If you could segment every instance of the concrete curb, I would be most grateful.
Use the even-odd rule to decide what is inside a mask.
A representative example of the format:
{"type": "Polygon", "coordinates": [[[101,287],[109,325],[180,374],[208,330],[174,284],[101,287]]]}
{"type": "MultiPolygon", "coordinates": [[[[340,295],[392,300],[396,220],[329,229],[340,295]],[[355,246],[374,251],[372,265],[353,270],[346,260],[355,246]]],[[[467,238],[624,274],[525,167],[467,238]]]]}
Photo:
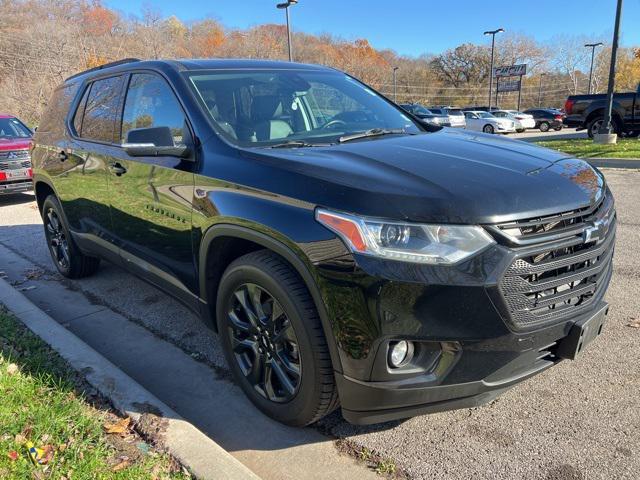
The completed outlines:
{"type": "Polygon", "coordinates": [[[34,333],[61,355],[74,369],[82,373],[86,381],[107,397],[118,411],[129,416],[137,423],[148,412],[154,413],[162,417],[163,431],[163,448],[190,470],[196,478],[204,480],[217,480],[221,478],[245,480],[260,480],[256,475],[194,426],[179,415],[110,362],[41,310],[4,280],[0,278],[0,301],[34,333]]]}
{"type": "Polygon", "coordinates": [[[628,169],[640,169],[640,159],[633,159],[625,158],[627,159],[615,158],[584,158],[583,160],[587,161],[589,164],[598,168],[605,168],[628,169]]]}

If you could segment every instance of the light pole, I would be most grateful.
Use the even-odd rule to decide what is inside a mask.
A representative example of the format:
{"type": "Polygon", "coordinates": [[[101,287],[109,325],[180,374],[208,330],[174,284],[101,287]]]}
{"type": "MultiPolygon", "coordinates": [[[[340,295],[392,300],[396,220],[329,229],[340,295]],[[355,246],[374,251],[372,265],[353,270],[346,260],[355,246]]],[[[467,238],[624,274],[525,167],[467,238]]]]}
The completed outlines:
{"type": "Polygon", "coordinates": [[[602,41],[597,43],[585,44],[584,46],[592,49],[591,58],[590,74],[589,79],[588,94],[592,94],[592,86],[593,70],[594,60],[595,48],[603,45],[602,41]]]}
{"type": "Polygon", "coordinates": [[[488,106],[491,110],[492,96],[493,75],[494,63],[494,58],[495,38],[495,34],[504,32],[504,28],[500,28],[492,31],[485,31],[483,35],[491,35],[492,37],[491,58],[490,71],[489,94],[489,104],[488,106]]]}
{"type": "Polygon", "coordinates": [[[277,4],[277,9],[284,9],[286,13],[287,34],[288,44],[288,52],[289,60],[291,63],[293,57],[292,46],[291,32],[290,25],[290,20],[289,7],[298,3],[298,0],[287,0],[287,3],[281,3],[277,4]]]}
{"type": "Polygon", "coordinates": [[[613,98],[613,94],[615,83],[616,66],[618,45],[623,0],[617,0],[615,23],[612,46],[608,84],[607,97],[604,120],[601,125],[598,133],[603,134],[611,134],[611,121],[613,98]]]}
{"type": "Polygon", "coordinates": [[[393,67],[393,78],[394,98],[394,102],[397,103],[397,73],[396,73],[399,68],[399,67],[395,66],[397,67],[393,67]]]}
{"type": "Polygon", "coordinates": [[[547,73],[541,73],[540,76],[539,84],[538,101],[538,106],[541,107],[541,100],[542,82],[543,76],[547,75],[545,74],[547,73]]]}

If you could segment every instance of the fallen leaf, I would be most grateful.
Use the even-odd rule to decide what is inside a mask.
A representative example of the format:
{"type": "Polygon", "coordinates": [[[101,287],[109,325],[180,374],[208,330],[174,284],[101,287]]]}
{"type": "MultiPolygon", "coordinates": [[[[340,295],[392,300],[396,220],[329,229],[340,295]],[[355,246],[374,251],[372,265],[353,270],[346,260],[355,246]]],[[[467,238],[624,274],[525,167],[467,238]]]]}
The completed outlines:
{"type": "Polygon", "coordinates": [[[38,463],[42,465],[46,465],[47,464],[53,459],[54,455],[54,449],[52,445],[48,444],[42,447],[43,453],[42,457],[38,460],[38,463]]]}
{"type": "Polygon", "coordinates": [[[48,441],[50,437],[51,436],[47,434],[43,434],[40,440],[43,443],[48,441]]]}
{"type": "Polygon", "coordinates": [[[636,320],[632,318],[630,322],[626,325],[629,327],[634,328],[640,328],[640,320],[636,320]]]}
{"type": "Polygon", "coordinates": [[[19,455],[17,451],[10,451],[8,454],[9,457],[11,461],[16,461],[19,457],[19,455]]]}
{"type": "Polygon", "coordinates": [[[117,472],[124,469],[130,465],[130,464],[129,460],[123,460],[112,468],[113,473],[114,472],[117,472]]]}
{"type": "Polygon", "coordinates": [[[33,429],[32,425],[26,425],[22,430],[21,435],[27,438],[31,435],[33,429]]]}
{"type": "Polygon", "coordinates": [[[124,433],[128,428],[131,420],[130,417],[125,417],[127,418],[122,419],[115,423],[111,424],[105,424],[104,427],[106,434],[117,434],[124,433]]]}
{"type": "Polygon", "coordinates": [[[64,452],[67,448],[67,444],[63,443],[58,446],[58,451],[60,452],[64,452]]]}
{"type": "Polygon", "coordinates": [[[16,443],[20,445],[24,444],[26,441],[26,437],[22,434],[17,434],[14,439],[15,443],[16,443]]]}
{"type": "Polygon", "coordinates": [[[13,375],[19,371],[19,367],[16,364],[12,363],[8,365],[6,370],[9,375],[13,375]]]}

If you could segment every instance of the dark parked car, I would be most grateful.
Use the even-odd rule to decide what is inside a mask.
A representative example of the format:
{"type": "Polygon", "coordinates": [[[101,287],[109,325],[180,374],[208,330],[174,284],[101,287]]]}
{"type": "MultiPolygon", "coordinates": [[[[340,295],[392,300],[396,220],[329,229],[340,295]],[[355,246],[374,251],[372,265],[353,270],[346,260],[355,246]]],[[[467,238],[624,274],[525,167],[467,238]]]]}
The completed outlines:
{"type": "Polygon", "coordinates": [[[5,114],[0,114],[0,194],[16,193],[31,190],[33,189],[31,160],[30,155],[32,132],[24,123],[14,116],[5,114]]]}
{"type": "Polygon", "coordinates": [[[425,124],[436,126],[451,126],[450,120],[448,115],[438,114],[433,113],[420,104],[399,104],[402,108],[413,115],[420,121],[425,124]]]}
{"type": "Polygon", "coordinates": [[[347,421],[372,424],[429,412],[477,406],[491,400],[514,385],[582,352],[601,331],[608,307],[603,298],[611,276],[616,224],[613,198],[601,173],[582,160],[567,158],[565,154],[475,132],[425,128],[392,103],[349,75],[321,66],[250,60],[125,61],[71,76],[56,91],[34,139],[35,190],[52,259],[61,274],[75,279],[97,272],[101,258],[120,265],[186,303],[220,334],[222,347],[235,380],[259,410],[289,425],[308,425],[340,406],[347,421]]]}
{"type": "MultiPolygon", "coordinates": [[[[570,95],[564,105],[566,116],[564,120],[565,125],[582,129],[587,129],[588,135],[592,138],[594,134],[598,132],[604,119],[604,114],[606,103],[606,94],[595,94],[591,95],[570,95]]],[[[637,136],[640,132],[640,83],[636,92],[615,93],[613,99],[612,124],[615,132],[619,134],[626,134],[630,136],[637,136]]]]}
{"type": "Polygon", "coordinates": [[[551,129],[559,131],[563,128],[563,114],[557,110],[551,109],[531,109],[523,111],[523,113],[533,115],[535,122],[535,128],[538,128],[541,132],[546,132],[551,129]]]}

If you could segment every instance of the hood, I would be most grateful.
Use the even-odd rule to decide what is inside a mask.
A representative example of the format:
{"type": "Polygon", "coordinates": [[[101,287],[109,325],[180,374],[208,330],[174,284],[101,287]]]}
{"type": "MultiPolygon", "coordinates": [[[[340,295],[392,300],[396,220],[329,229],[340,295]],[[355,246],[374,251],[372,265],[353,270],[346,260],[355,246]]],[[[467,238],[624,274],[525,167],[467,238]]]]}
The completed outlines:
{"type": "Polygon", "coordinates": [[[14,138],[0,137],[0,151],[7,151],[18,150],[29,149],[30,145],[31,139],[27,138],[14,138]]]}
{"type": "Polygon", "coordinates": [[[284,150],[252,149],[244,152],[252,157],[282,171],[282,175],[269,174],[270,179],[264,179],[265,188],[328,208],[365,215],[425,222],[466,223],[494,223],[562,212],[589,205],[598,201],[604,190],[604,177],[587,163],[556,151],[497,136],[445,128],[435,132],[412,136],[389,136],[356,141],[327,148],[317,147],[284,150]]]}

